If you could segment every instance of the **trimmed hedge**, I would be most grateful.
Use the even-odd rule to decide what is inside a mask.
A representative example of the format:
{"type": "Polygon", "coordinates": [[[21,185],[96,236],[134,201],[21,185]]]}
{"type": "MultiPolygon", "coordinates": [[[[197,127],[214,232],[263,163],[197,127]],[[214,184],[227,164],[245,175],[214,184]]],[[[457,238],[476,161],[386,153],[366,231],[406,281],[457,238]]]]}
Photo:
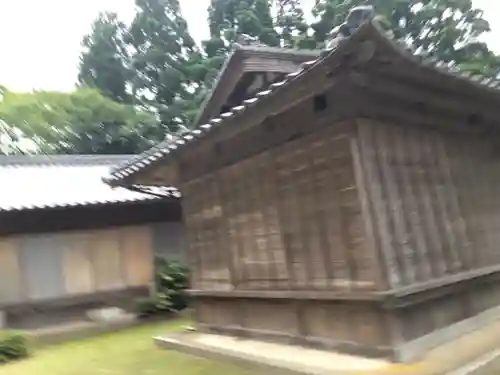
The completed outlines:
{"type": "Polygon", "coordinates": [[[6,331],[0,331],[0,364],[8,362],[25,358],[29,356],[29,341],[27,337],[23,334],[18,332],[6,331]]]}

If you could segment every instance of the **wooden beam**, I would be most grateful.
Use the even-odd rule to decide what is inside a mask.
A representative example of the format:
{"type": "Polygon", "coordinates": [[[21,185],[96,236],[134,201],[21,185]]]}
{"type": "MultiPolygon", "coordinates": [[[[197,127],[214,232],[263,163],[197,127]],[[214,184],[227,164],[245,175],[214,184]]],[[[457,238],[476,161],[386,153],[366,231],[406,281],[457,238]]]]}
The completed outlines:
{"type": "Polygon", "coordinates": [[[500,117],[500,106],[484,105],[484,103],[473,99],[468,99],[465,103],[463,95],[450,93],[443,91],[434,91],[422,85],[409,80],[405,77],[398,76],[394,72],[390,73],[385,69],[372,67],[364,71],[354,71],[350,74],[353,84],[368,90],[375,95],[380,94],[408,101],[411,103],[426,103],[427,106],[460,116],[463,116],[466,121],[473,113],[478,113],[484,121],[484,125],[490,122],[497,124],[500,117]]]}

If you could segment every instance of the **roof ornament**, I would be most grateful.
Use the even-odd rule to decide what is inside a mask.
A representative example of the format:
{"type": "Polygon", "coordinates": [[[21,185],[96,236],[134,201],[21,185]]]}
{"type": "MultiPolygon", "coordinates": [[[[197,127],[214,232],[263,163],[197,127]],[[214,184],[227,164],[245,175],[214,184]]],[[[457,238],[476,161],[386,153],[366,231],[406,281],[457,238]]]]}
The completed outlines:
{"type": "Polygon", "coordinates": [[[247,34],[240,34],[238,35],[237,35],[235,43],[233,43],[233,47],[237,48],[243,46],[264,46],[257,37],[251,36],[247,34]]]}
{"type": "Polygon", "coordinates": [[[332,29],[325,44],[325,50],[333,50],[342,40],[352,35],[354,31],[367,22],[374,22],[377,24],[383,23],[383,17],[377,15],[373,6],[371,5],[364,5],[353,7],[349,12],[344,23],[332,29]]]}

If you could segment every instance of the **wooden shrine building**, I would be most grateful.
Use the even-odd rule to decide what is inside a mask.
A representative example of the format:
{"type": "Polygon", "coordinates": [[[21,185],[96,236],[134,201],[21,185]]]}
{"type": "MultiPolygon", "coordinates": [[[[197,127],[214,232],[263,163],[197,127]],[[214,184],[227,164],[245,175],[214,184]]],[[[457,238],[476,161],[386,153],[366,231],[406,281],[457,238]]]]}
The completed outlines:
{"type": "Polygon", "coordinates": [[[303,64],[300,69],[178,139],[165,142],[112,172],[106,181],[114,186],[147,185],[177,186],[180,190],[190,246],[189,257],[193,273],[191,293],[194,297],[198,329],[313,345],[407,361],[441,343],[500,316],[500,200],[496,197],[500,188],[500,85],[497,81],[464,75],[448,64],[436,62],[414,52],[392,39],[372,18],[354,28],[317,59],[303,64]]]}

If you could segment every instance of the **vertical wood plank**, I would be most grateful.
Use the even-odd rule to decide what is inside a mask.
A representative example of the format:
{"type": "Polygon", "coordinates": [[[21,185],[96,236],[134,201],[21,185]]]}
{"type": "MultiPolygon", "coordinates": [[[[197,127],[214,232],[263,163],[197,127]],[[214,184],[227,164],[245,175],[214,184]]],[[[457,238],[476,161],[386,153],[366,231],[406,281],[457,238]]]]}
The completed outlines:
{"type": "Polygon", "coordinates": [[[349,145],[346,134],[333,130],[325,133],[327,143],[323,151],[327,158],[324,174],[327,189],[327,193],[324,201],[326,214],[326,223],[330,238],[331,248],[331,255],[334,279],[332,282],[332,286],[337,289],[346,291],[352,287],[354,269],[353,259],[350,253],[350,245],[347,231],[348,224],[342,204],[342,190],[346,188],[345,179],[342,179],[342,173],[345,172],[346,155],[349,151],[349,145]]]}
{"type": "Polygon", "coordinates": [[[436,223],[438,227],[440,236],[440,240],[443,245],[443,253],[446,264],[446,273],[457,273],[462,268],[456,251],[457,243],[453,229],[451,225],[451,220],[446,202],[446,195],[450,193],[447,191],[444,179],[444,171],[440,168],[439,161],[439,157],[436,151],[435,142],[438,135],[437,131],[423,133],[422,146],[425,159],[429,165],[427,177],[428,177],[429,190],[433,203],[432,205],[436,219],[436,223]]]}
{"type": "Polygon", "coordinates": [[[394,237],[395,247],[395,258],[400,267],[403,284],[410,285],[415,282],[416,278],[415,271],[415,254],[411,244],[402,203],[403,202],[394,173],[394,166],[397,162],[392,153],[392,146],[389,141],[388,134],[394,131],[393,125],[375,124],[375,137],[378,148],[378,161],[380,165],[382,178],[382,186],[385,190],[390,214],[389,216],[394,237]]]}
{"type": "Polygon", "coordinates": [[[219,282],[222,288],[229,288],[234,286],[233,267],[231,257],[226,256],[231,252],[228,234],[229,231],[227,214],[224,210],[224,206],[223,201],[224,197],[219,186],[224,182],[220,170],[214,173],[211,185],[214,202],[214,208],[217,212],[214,218],[215,223],[213,228],[214,234],[215,251],[217,252],[217,267],[219,270],[219,282]]]}
{"type": "Polygon", "coordinates": [[[329,254],[326,235],[324,225],[324,210],[321,209],[321,202],[318,198],[315,158],[315,139],[310,139],[310,145],[308,163],[307,191],[308,197],[306,204],[307,212],[307,218],[309,238],[308,247],[310,249],[311,265],[311,274],[313,287],[323,289],[327,288],[331,279],[328,272],[329,262],[325,254],[329,254]]]}
{"type": "Polygon", "coordinates": [[[152,247],[151,229],[146,226],[128,226],[120,229],[120,238],[123,272],[125,276],[126,285],[130,287],[148,286],[153,281],[154,273],[154,259],[152,247]]]}
{"type": "Polygon", "coordinates": [[[311,235],[309,221],[312,217],[308,214],[312,205],[310,193],[310,176],[307,170],[310,168],[309,161],[309,153],[308,138],[304,137],[295,142],[293,149],[293,158],[290,159],[291,163],[290,167],[293,171],[293,179],[295,182],[295,189],[296,221],[298,225],[295,237],[297,244],[296,257],[301,263],[304,275],[304,283],[303,288],[313,288],[313,262],[310,245],[311,235]]]}
{"type": "Polygon", "coordinates": [[[274,289],[280,287],[280,272],[279,268],[282,262],[281,253],[281,249],[282,245],[279,240],[279,233],[278,223],[276,223],[276,204],[272,178],[270,178],[272,171],[272,162],[270,152],[264,152],[258,156],[256,163],[257,164],[258,198],[260,202],[261,221],[262,225],[262,236],[260,241],[257,245],[263,252],[264,259],[267,264],[264,265],[266,269],[265,276],[267,280],[264,287],[274,289]]]}
{"type": "Polygon", "coordinates": [[[185,225],[186,243],[187,258],[190,269],[190,287],[193,289],[199,289],[200,283],[201,265],[199,259],[201,252],[198,248],[198,239],[197,234],[198,232],[195,217],[197,206],[197,202],[196,197],[198,196],[191,182],[182,186],[181,189],[184,193],[183,202],[183,219],[185,225]]]}
{"type": "Polygon", "coordinates": [[[293,171],[295,162],[293,144],[284,144],[278,151],[276,162],[279,185],[281,202],[280,206],[284,244],[287,251],[289,267],[289,273],[291,276],[291,288],[304,288],[306,284],[306,277],[303,259],[301,252],[300,231],[299,211],[297,205],[297,199],[298,195],[297,188],[294,182],[294,175],[293,171]]]}
{"type": "Polygon", "coordinates": [[[391,236],[390,223],[384,202],[384,194],[383,196],[381,177],[376,160],[376,152],[374,148],[374,143],[373,126],[368,120],[358,120],[358,131],[362,155],[365,167],[365,171],[370,188],[369,193],[373,207],[373,210],[376,214],[375,219],[376,227],[380,241],[380,247],[383,258],[387,277],[387,281],[389,288],[394,288],[401,285],[401,279],[398,265],[394,254],[395,248],[391,236]]]}
{"type": "Polygon", "coordinates": [[[92,265],[90,258],[89,247],[89,239],[87,233],[78,233],[73,233],[64,235],[64,240],[65,248],[63,260],[64,268],[64,273],[66,292],[73,295],[91,293],[96,291],[93,280],[94,280],[92,265]]]}
{"type": "Polygon", "coordinates": [[[310,180],[311,186],[311,207],[312,211],[310,221],[314,239],[312,246],[314,250],[316,270],[314,276],[317,278],[316,285],[323,289],[328,289],[333,279],[331,252],[329,240],[327,232],[326,221],[327,214],[324,208],[325,190],[330,191],[321,177],[321,170],[325,168],[326,162],[326,157],[323,152],[326,141],[321,133],[317,133],[311,139],[311,143],[309,155],[310,180]]]}
{"type": "Polygon", "coordinates": [[[284,168],[287,168],[287,188],[289,192],[289,201],[286,205],[286,212],[289,216],[290,229],[288,234],[290,241],[290,246],[292,257],[292,264],[294,269],[295,281],[295,287],[299,289],[303,289],[307,288],[309,279],[307,260],[303,250],[303,226],[301,214],[300,194],[301,185],[297,183],[297,179],[300,178],[299,174],[301,167],[300,153],[296,151],[297,144],[292,142],[286,146],[286,156],[284,168]]]}
{"type": "Polygon", "coordinates": [[[460,209],[463,213],[464,226],[466,227],[466,234],[468,241],[464,246],[466,253],[464,263],[468,269],[479,267],[480,249],[484,246],[480,244],[483,240],[481,230],[477,223],[477,205],[474,198],[474,186],[477,182],[474,180],[473,173],[475,168],[474,158],[478,156],[472,151],[471,139],[464,139],[458,135],[453,143],[450,157],[453,178],[457,186],[458,202],[460,209]]]}
{"type": "Polygon", "coordinates": [[[271,152],[272,174],[272,185],[274,188],[274,194],[276,205],[276,209],[277,219],[279,223],[280,239],[282,245],[283,259],[285,264],[286,280],[285,288],[290,289],[293,287],[295,278],[292,259],[292,256],[289,245],[288,228],[288,215],[286,211],[286,199],[283,193],[284,185],[283,183],[284,179],[284,173],[282,169],[283,157],[283,147],[278,147],[271,152]]]}
{"type": "Polygon", "coordinates": [[[373,276],[373,281],[377,290],[384,289],[385,286],[383,274],[384,269],[381,264],[380,241],[376,236],[374,221],[374,215],[369,198],[368,192],[371,187],[367,183],[365,179],[366,173],[360,148],[359,132],[355,121],[353,124],[353,135],[350,142],[356,184],[358,191],[362,213],[365,234],[363,246],[369,260],[370,267],[370,271],[373,276]]]}
{"type": "Polygon", "coordinates": [[[234,190],[235,197],[234,206],[235,214],[233,220],[233,226],[235,233],[236,240],[238,243],[239,253],[239,257],[237,261],[239,265],[240,283],[242,288],[249,288],[250,280],[252,276],[247,266],[248,254],[251,249],[248,244],[247,235],[248,228],[244,218],[249,209],[249,205],[247,193],[247,184],[249,181],[245,178],[246,172],[243,165],[239,164],[232,169],[233,178],[235,182],[234,190]]]}
{"type": "Polygon", "coordinates": [[[247,177],[250,183],[247,189],[247,197],[251,210],[247,212],[248,220],[251,230],[248,237],[249,247],[251,250],[251,265],[254,271],[254,276],[252,280],[253,288],[258,289],[269,289],[269,255],[267,251],[266,240],[266,229],[264,223],[264,215],[262,198],[261,194],[260,165],[261,154],[256,156],[248,160],[247,167],[247,177]]]}
{"type": "Polygon", "coordinates": [[[16,239],[13,237],[4,237],[0,239],[0,304],[15,302],[18,302],[22,300],[22,280],[21,271],[18,258],[18,248],[16,239]]]}
{"type": "Polygon", "coordinates": [[[412,244],[415,248],[415,276],[418,281],[422,281],[429,280],[432,276],[432,272],[429,255],[429,250],[428,237],[426,234],[423,221],[424,214],[421,202],[421,198],[418,194],[417,188],[419,181],[415,169],[421,167],[413,160],[411,140],[412,134],[407,127],[401,127],[398,131],[395,141],[395,151],[396,157],[400,164],[397,168],[401,186],[401,192],[403,199],[403,205],[407,222],[407,226],[412,234],[412,244]]]}
{"type": "Polygon", "coordinates": [[[353,282],[353,287],[366,290],[373,289],[375,284],[374,279],[373,260],[369,250],[366,245],[366,235],[360,197],[359,187],[356,182],[355,167],[352,152],[351,142],[354,136],[352,129],[342,132],[342,140],[344,152],[342,169],[340,167],[338,176],[340,205],[343,218],[344,233],[345,239],[349,249],[347,258],[350,264],[349,268],[353,282]]]}
{"type": "Polygon", "coordinates": [[[246,275],[247,277],[246,284],[249,289],[254,289],[258,287],[259,280],[261,277],[261,269],[259,266],[260,252],[256,251],[255,244],[255,232],[258,221],[255,220],[255,216],[256,204],[254,177],[254,171],[250,160],[244,160],[241,164],[241,177],[243,180],[242,189],[243,187],[242,200],[242,209],[240,217],[240,229],[244,246],[244,255],[246,275]]]}
{"type": "Polygon", "coordinates": [[[198,288],[202,289],[203,277],[205,272],[204,267],[205,267],[203,245],[203,231],[200,224],[201,219],[201,215],[203,207],[203,199],[205,199],[205,195],[203,193],[200,188],[200,183],[197,181],[192,184],[193,192],[191,196],[193,207],[193,211],[191,216],[192,224],[193,228],[191,233],[194,239],[193,243],[194,245],[194,250],[196,254],[196,261],[198,273],[197,271],[196,276],[196,284],[198,288]]]}
{"type": "Polygon", "coordinates": [[[219,188],[219,198],[222,209],[225,231],[227,237],[226,242],[227,259],[226,259],[229,270],[230,285],[235,289],[241,281],[241,273],[237,263],[238,261],[240,251],[238,242],[235,231],[234,224],[235,211],[234,202],[235,198],[233,173],[231,167],[229,167],[219,172],[218,180],[219,188]]]}
{"type": "Polygon", "coordinates": [[[492,179],[491,174],[494,173],[493,166],[494,161],[493,150],[484,144],[484,138],[480,142],[482,148],[479,154],[481,157],[481,164],[477,170],[476,175],[477,175],[476,182],[479,186],[479,195],[476,199],[481,203],[481,211],[480,215],[481,219],[481,225],[483,226],[486,239],[486,245],[483,256],[484,261],[483,265],[486,266],[494,263],[495,255],[498,251],[498,239],[496,233],[498,229],[495,226],[495,220],[499,213],[494,210],[494,202],[498,200],[497,196],[498,192],[493,189],[491,183],[492,179]]]}
{"type": "Polygon", "coordinates": [[[19,236],[19,257],[20,265],[23,270],[23,280],[27,297],[31,300],[36,301],[47,300],[64,297],[65,293],[65,283],[63,275],[63,258],[64,248],[62,238],[54,233],[44,233],[46,234],[28,235],[19,236]]]}
{"type": "Polygon", "coordinates": [[[425,232],[428,239],[428,252],[429,262],[434,277],[439,277],[444,275],[446,271],[446,266],[443,257],[443,247],[440,236],[436,218],[430,192],[430,182],[428,178],[429,171],[427,170],[431,167],[425,158],[425,152],[422,147],[422,143],[425,142],[420,130],[412,129],[409,133],[408,139],[409,143],[408,146],[411,151],[412,156],[411,161],[414,166],[414,188],[417,196],[417,200],[422,209],[418,210],[423,214],[422,221],[424,224],[425,232]]]}
{"type": "Polygon", "coordinates": [[[107,291],[116,290],[122,288],[125,284],[123,279],[121,262],[119,229],[108,229],[106,230],[97,230],[90,233],[90,252],[94,273],[96,289],[99,291],[107,291]]]}
{"type": "MultiPolygon", "coordinates": [[[[487,174],[488,178],[488,195],[490,202],[490,218],[492,233],[494,233],[494,243],[497,244],[500,242],[500,203],[498,197],[498,190],[500,186],[500,157],[497,150],[496,151],[497,145],[489,149],[490,167],[489,173],[487,174]]],[[[498,264],[500,261],[500,252],[498,251],[498,245],[496,245],[497,248],[493,248],[491,252],[491,264],[498,264]]]]}
{"type": "MultiPolygon", "coordinates": [[[[453,148],[453,142],[456,142],[450,135],[446,136],[446,142],[443,134],[439,134],[435,140],[434,148],[438,156],[438,162],[444,175],[446,192],[443,198],[446,203],[450,228],[454,235],[454,255],[460,271],[470,269],[470,262],[469,255],[473,250],[471,247],[470,241],[460,203],[456,180],[454,175],[453,160],[450,160],[449,153],[453,148]]],[[[454,157],[460,157],[455,154],[454,157]]]]}

